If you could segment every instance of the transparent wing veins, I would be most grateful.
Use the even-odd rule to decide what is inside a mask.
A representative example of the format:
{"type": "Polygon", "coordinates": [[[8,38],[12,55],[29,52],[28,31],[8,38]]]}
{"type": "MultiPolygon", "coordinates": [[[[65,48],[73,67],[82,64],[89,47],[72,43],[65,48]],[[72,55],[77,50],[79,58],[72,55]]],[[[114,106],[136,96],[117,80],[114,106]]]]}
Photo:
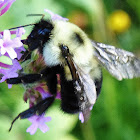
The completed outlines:
{"type": "Polygon", "coordinates": [[[95,54],[94,54],[103,66],[115,77],[119,80],[125,79],[126,78],[131,79],[135,77],[140,77],[140,59],[137,58],[133,53],[117,48],[113,47],[115,46],[108,45],[101,43],[97,43],[92,41],[92,43],[95,48],[95,54]]]}
{"type": "Polygon", "coordinates": [[[75,66],[77,70],[77,74],[79,75],[80,80],[84,87],[84,90],[89,101],[92,105],[95,104],[97,96],[96,98],[96,89],[94,81],[89,77],[91,76],[85,73],[74,63],[75,66]]]}

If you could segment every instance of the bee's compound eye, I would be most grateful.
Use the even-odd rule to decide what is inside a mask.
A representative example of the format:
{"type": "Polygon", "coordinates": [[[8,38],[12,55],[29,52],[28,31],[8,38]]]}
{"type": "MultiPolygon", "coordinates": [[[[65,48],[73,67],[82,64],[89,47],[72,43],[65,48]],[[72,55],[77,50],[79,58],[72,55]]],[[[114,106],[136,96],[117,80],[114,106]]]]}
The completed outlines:
{"type": "Polygon", "coordinates": [[[64,45],[60,45],[61,50],[64,51],[68,51],[69,53],[69,51],[68,47],[64,45]]]}
{"type": "Polygon", "coordinates": [[[63,46],[62,49],[66,51],[67,50],[68,52],[68,47],[67,46],[63,46]]]}
{"type": "Polygon", "coordinates": [[[64,57],[68,55],[69,53],[69,48],[68,47],[64,45],[60,45],[60,48],[62,52],[62,54],[64,57]]]}

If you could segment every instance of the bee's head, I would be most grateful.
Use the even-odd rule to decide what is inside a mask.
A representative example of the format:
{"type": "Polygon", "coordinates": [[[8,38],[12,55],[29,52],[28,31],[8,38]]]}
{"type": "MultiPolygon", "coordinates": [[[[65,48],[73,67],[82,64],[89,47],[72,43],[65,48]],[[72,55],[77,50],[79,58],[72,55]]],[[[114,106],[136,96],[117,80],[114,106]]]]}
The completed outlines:
{"type": "Polygon", "coordinates": [[[32,51],[37,48],[40,48],[38,49],[42,52],[43,47],[45,43],[49,41],[52,29],[53,29],[53,27],[52,23],[46,20],[43,20],[43,18],[40,22],[36,23],[32,31],[28,37],[27,38],[25,42],[25,44],[27,44],[30,51],[32,51]]]}
{"type": "Polygon", "coordinates": [[[93,54],[93,49],[92,45],[90,41],[86,35],[80,28],[75,25],[68,22],[60,21],[59,20],[53,21],[50,22],[41,20],[39,23],[37,23],[28,38],[29,45],[28,43],[29,49],[34,49],[34,47],[39,48],[43,55],[44,60],[47,66],[55,66],[60,64],[61,65],[65,64],[65,56],[69,53],[73,58],[75,62],[82,64],[88,63],[89,59],[91,59],[93,54]]]}

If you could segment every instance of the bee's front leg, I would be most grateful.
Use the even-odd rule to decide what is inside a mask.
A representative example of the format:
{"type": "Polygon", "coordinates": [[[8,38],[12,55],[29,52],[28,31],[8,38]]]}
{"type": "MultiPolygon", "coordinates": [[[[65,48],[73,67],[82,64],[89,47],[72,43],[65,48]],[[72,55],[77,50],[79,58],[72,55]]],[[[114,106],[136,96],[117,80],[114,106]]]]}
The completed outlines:
{"type": "Polygon", "coordinates": [[[28,74],[26,75],[14,78],[10,78],[5,81],[9,84],[18,84],[23,83],[28,84],[29,83],[33,83],[37,81],[39,81],[43,78],[43,74],[28,74]]]}

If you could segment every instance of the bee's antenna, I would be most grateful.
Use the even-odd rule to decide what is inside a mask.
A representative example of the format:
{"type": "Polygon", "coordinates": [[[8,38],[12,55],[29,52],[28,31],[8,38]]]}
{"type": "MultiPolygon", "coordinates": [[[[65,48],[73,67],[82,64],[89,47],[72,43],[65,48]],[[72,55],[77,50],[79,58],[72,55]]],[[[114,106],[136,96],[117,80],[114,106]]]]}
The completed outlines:
{"type": "Polygon", "coordinates": [[[43,19],[45,15],[43,14],[29,14],[26,16],[42,16],[41,21],[43,19]]]}
{"type": "Polygon", "coordinates": [[[23,27],[32,26],[36,24],[29,24],[21,26],[20,26],[8,29],[11,30],[12,30],[23,27]]]}
{"type": "MultiPolygon", "coordinates": [[[[25,25],[12,28],[8,29],[11,30],[12,30],[23,27],[31,26],[35,25],[35,23],[33,24],[29,24],[25,25]]],[[[27,17],[30,16],[42,16],[41,21],[43,19],[45,15],[43,14],[28,14],[27,17]]]]}

